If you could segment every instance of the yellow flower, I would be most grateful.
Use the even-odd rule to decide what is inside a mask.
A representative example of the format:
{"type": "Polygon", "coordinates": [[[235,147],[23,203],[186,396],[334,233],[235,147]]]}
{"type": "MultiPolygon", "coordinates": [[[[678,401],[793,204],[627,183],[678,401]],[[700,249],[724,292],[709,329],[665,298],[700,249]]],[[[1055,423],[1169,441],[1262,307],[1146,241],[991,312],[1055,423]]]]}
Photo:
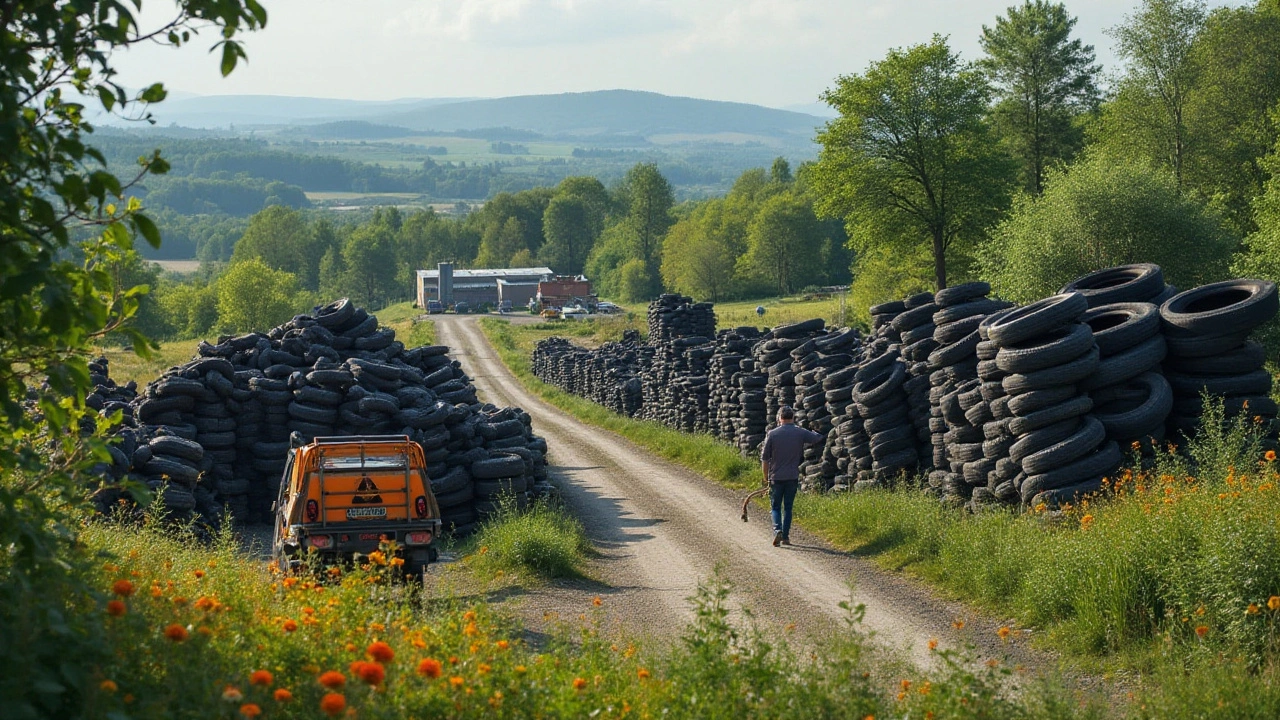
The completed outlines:
{"type": "Polygon", "coordinates": [[[118,685],[113,681],[108,679],[101,682],[99,686],[100,690],[107,693],[114,693],[118,691],[118,685]]]}
{"type": "Polygon", "coordinates": [[[1246,610],[1246,614],[1251,615],[1256,615],[1260,613],[1260,607],[1255,603],[1250,603],[1246,610]]]}
{"type": "Polygon", "coordinates": [[[1268,462],[1274,462],[1277,457],[1277,453],[1273,450],[1268,450],[1264,455],[1265,460],[1268,462]]]}
{"type": "Polygon", "coordinates": [[[1009,636],[1011,632],[1010,628],[1006,626],[1002,626],[997,630],[997,634],[1002,640],[1006,640],[1009,636]]]}

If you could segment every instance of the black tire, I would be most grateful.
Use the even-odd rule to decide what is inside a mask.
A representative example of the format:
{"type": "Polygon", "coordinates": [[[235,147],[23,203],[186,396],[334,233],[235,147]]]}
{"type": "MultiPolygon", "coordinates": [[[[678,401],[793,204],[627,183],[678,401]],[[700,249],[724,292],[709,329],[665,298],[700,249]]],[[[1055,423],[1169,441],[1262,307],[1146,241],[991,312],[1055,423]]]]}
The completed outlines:
{"type": "Polygon", "coordinates": [[[1211,357],[1222,353],[1224,349],[1237,347],[1247,341],[1252,331],[1246,330],[1224,335],[1197,335],[1166,325],[1164,334],[1170,356],[1185,358],[1200,358],[1211,357]]]}
{"type": "Polygon", "coordinates": [[[1021,460],[1022,470],[1029,476],[1037,475],[1071,463],[1097,448],[1106,438],[1106,431],[1100,421],[1092,415],[1086,415],[1074,434],[1048,447],[1027,456],[1021,460]]]}
{"type": "Polygon", "coordinates": [[[1158,265],[1146,263],[1113,267],[1093,272],[1080,277],[1065,286],[1060,292],[1078,292],[1086,298],[1090,307],[1123,302],[1147,302],[1161,293],[1165,286],[1162,271],[1158,265]]]}
{"type": "Polygon", "coordinates": [[[1065,385],[1078,383],[1097,371],[1100,360],[1096,345],[1076,359],[1064,364],[1028,373],[1012,374],[1002,380],[1002,385],[1008,394],[1013,395],[1065,385]]]}
{"type": "Polygon", "coordinates": [[[947,325],[957,322],[974,318],[974,329],[987,315],[1009,307],[1006,303],[983,298],[941,308],[933,316],[934,323],[939,326],[947,325]]]}
{"type": "Polygon", "coordinates": [[[872,306],[869,309],[869,315],[896,315],[906,310],[908,306],[902,301],[892,301],[872,306]]]}
{"type": "Polygon", "coordinates": [[[1003,348],[1018,344],[1044,334],[1068,323],[1078,320],[1088,308],[1087,300],[1078,293],[1067,293],[1053,296],[1013,310],[1003,315],[988,326],[988,333],[991,339],[1003,348]]]}
{"type": "Polygon", "coordinates": [[[959,443],[952,445],[947,448],[949,458],[954,461],[963,462],[969,462],[984,459],[983,448],[983,442],[975,442],[973,443],[959,443]]]}
{"type": "Polygon", "coordinates": [[[145,422],[151,422],[158,416],[171,412],[187,412],[193,409],[195,402],[193,397],[184,395],[164,398],[149,398],[140,402],[137,406],[136,412],[139,419],[145,422]]]}
{"type": "Polygon", "coordinates": [[[1202,286],[1179,294],[1165,302],[1160,311],[1162,319],[1168,324],[1196,334],[1208,334],[1223,335],[1252,329],[1272,319],[1280,309],[1280,299],[1275,282],[1254,279],[1235,279],[1202,286]]]}
{"type": "Polygon", "coordinates": [[[975,354],[979,361],[989,361],[993,360],[997,357],[1000,347],[989,340],[981,340],[975,348],[975,354]]]}
{"type": "Polygon", "coordinates": [[[1102,477],[1080,483],[1039,493],[1033,497],[1029,503],[1029,507],[1037,507],[1043,503],[1047,508],[1056,509],[1068,504],[1077,505],[1085,498],[1099,492],[1103,489],[1102,477]]]}
{"type": "Polygon", "coordinates": [[[940,369],[959,364],[970,359],[976,361],[975,351],[978,344],[981,340],[976,329],[964,338],[950,345],[942,347],[930,354],[928,362],[931,369],[940,369]]]}
{"type": "Polygon", "coordinates": [[[930,322],[900,333],[901,343],[905,346],[909,346],[928,338],[933,338],[937,327],[930,322]]]}
{"type": "Polygon", "coordinates": [[[919,463],[919,455],[914,447],[907,447],[875,460],[872,464],[870,469],[876,474],[891,474],[903,469],[913,467],[919,463]]]}
{"type": "Polygon", "coordinates": [[[316,406],[335,407],[341,404],[344,398],[342,393],[311,386],[301,386],[293,392],[296,401],[316,406]]]}
{"type": "Polygon", "coordinates": [[[1256,342],[1248,342],[1217,355],[1199,358],[1190,358],[1172,357],[1166,363],[1166,369],[1176,372],[1198,375],[1235,375],[1249,373],[1264,367],[1266,359],[1265,348],[1256,342]]]}
{"type": "Polygon", "coordinates": [[[896,408],[882,414],[867,418],[864,424],[865,433],[872,434],[883,432],[909,423],[908,415],[909,407],[906,403],[896,404],[896,408]]]}
{"type": "Polygon", "coordinates": [[[477,480],[515,477],[524,474],[524,460],[516,455],[502,455],[471,463],[471,476],[477,480]]]}
{"type": "MultiPolygon", "coordinates": [[[[187,489],[169,483],[163,490],[158,499],[168,511],[178,513],[186,513],[196,508],[196,497],[187,489]]],[[[159,490],[161,486],[158,486],[152,490],[159,490]]]]}
{"type": "Polygon", "coordinates": [[[1093,407],[1093,401],[1086,395],[1080,395],[1066,401],[1037,411],[1027,415],[1013,418],[1008,423],[1009,432],[1016,436],[1022,436],[1037,430],[1089,413],[1093,407]]]}
{"type": "Polygon", "coordinates": [[[469,508],[470,504],[474,497],[475,493],[473,483],[467,482],[458,489],[448,493],[440,494],[436,494],[437,503],[442,509],[442,516],[447,518],[450,514],[452,508],[456,508],[465,504],[469,508]]]}
{"type": "Polygon", "coordinates": [[[151,439],[148,444],[153,455],[167,455],[197,463],[203,459],[204,453],[203,447],[199,443],[170,435],[165,436],[158,436],[151,439]]]}
{"type": "Polygon", "coordinates": [[[304,422],[321,425],[330,425],[337,421],[338,413],[337,407],[313,405],[297,402],[293,402],[288,405],[288,413],[291,418],[304,422]]]}
{"type": "Polygon", "coordinates": [[[1099,480],[1116,469],[1124,459],[1117,444],[1109,440],[1101,449],[1069,464],[1038,475],[1028,475],[1021,488],[1021,494],[1024,500],[1028,502],[1036,495],[1044,491],[1067,487],[1088,481],[1099,480]]]}
{"type": "MultiPolygon", "coordinates": [[[[855,374],[854,378],[856,382],[862,382],[876,377],[886,370],[890,368],[893,363],[899,359],[898,352],[890,351],[862,364],[855,374]]],[[[785,362],[789,370],[790,361],[785,362]]]]}
{"type": "Polygon", "coordinates": [[[350,320],[355,311],[355,306],[349,299],[343,298],[317,309],[314,316],[317,324],[327,329],[337,328],[350,320]]]}
{"type": "Polygon", "coordinates": [[[1067,401],[1077,396],[1079,392],[1074,385],[1064,385],[1062,386],[1010,396],[1007,402],[1008,409],[1013,416],[1022,417],[1054,405],[1067,401]]]}
{"type": "Polygon", "coordinates": [[[1271,377],[1269,373],[1261,369],[1256,371],[1239,375],[1225,376],[1200,376],[1169,372],[1166,377],[1175,394],[1186,396],[1197,396],[1204,392],[1213,395],[1269,395],[1271,388],[1271,377]]]}
{"type": "MultiPolygon", "coordinates": [[[[988,315],[980,324],[978,328],[979,335],[982,341],[987,342],[991,342],[990,333],[990,326],[995,323],[1005,316],[1017,310],[1017,306],[1013,306],[988,315]]],[[[993,359],[995,354],[992,354],[993,359]]]]}
{"type": "Polygon", "coordinates": [[[145,474],[153,476],[165,476],[174,482],[188,488],[194,487],[199,475],[198,470],[175,460],[158,456],[154,456],[141,470],[145,474]]]}
{"type": "Polygon", "coordinates": [[[971,333],[976,331],[985,316],[979,315],[969,317],[935,326],[931,337],[941,345],[947,345],[959,341],[971,333]]]}
{"type": "Polygon", "coordinates": [[[968,422],[977,427],[981,427],[987,422],[994,419],[989,404],[984,401],[965,411],[965,416],[968,422]]]}
{"type": "Polygon", "coordinates": [[[996,460],[1007,457],[1009,450],[1017,440],[1014,436],[1008,435],[998,439],[983,441],[983,453],[985,458],[996,460]]]}
{"type": "Polygon", "coordinates": [[[486,480],[476,480],[474,485],[476,496],[483,498],[494,498],[506,493],[514,493],[523,494],[527,489],[527,478],[522,475],[516,477],[486,480]]]}
{"type": "Polygon", "coordinates": [[[1009,447],[1008,456],[1011,461],[1019,464],[1019,472],[1021,460],[1027,456],[1052,445],[1074,434],[1080,423],[1079,417],[1072,417],[1065,420],[1026,434],[1018,438],[1014,444],[1009,447]]]}
{"type": "Polygon", "coordinates": [[[1134,379],[1130,384],[1145,389],[1147,397],[1136,405],[1126,403],[1127,407],[1112,409],[1105,407],[1095,410],[1095,415],[1107,432],[1108,437],[1115,440],[1131,440],[1141,436],[1166,420],[1173,408],[1173,394],[1169,384],[1162,375],[1150,371],[1134,379]]]}
{"type": "Polygon", "coordinates": [[[904,309],[911,309],[934,302],[935,298],[933,293],[929,292],[922,292],[905,298],[902,302],[904,309]]]}
{"type": "Polygon", "coordinates": [[[810,320],[779,326],[774,328],[772,333],[775,338],[791,338],[798,337],[816,332],[822,330],[825,325],[825,321],[820,318],[815,318],[810,320]]]}
{"type": "Polygon", "coordinates": [[[1089,325],[1082,323],[1075,323],[1059,328],[1025,342],[1000,348],[995,359],[997,366],[1002,370],[1009,373],[1026,373],[1062,365],[1084,354],[1094,343],[1093,334],[1089,325]]]}
{"type": "Polygon", "coordinates": [[[898,314],[891,323],[892,328],[900,333],[932,322],[933,315],[938,310],[938,306],[934,304],[927,304],[898,314]]]}
{"type": "Polygon", "coordinates": [[[465,469],[459,467],[455,467],[439,478],[431,478],[430,483],[432,491],[437,497],[447,495],[458,491],[471,482],[470,476],[465,469]]]}
{"type": "Polygon", "coordinates": [[[976,487],[987,487],[989,476],[994,469],[995,461],[987,458],[964,463],[963,475],[967,484],[976,487]]]}
{"type": "Polygon", "coordinates": [[[991,288],[989,283],[979,281],[960,284],[937,291],[934,296],[935,303],[942,307],[952,306],[978,299],[984,297],[990,293],[991,288]]]}
{"type": "Polygon", "coordinates": [[[1095,307],[1086,312],[1082,319],[1090,327],[1101,354],[1105,358],[1123,351],[1159,333],[1161,326],[1159,308],[1153,304],[1142,302],[1116,303],[1095,307]]]}
{"type": "Polygon", "coordinates": [[[1100,361],[1096,370],[1093,374],[1079,381],[1078,387],[1085,392],[1098,388],[1122,383],[1160,366],[1167,353],[1167,347],[1164,337],[1160,335],[1154,335],[1136,346],[1100,361]]]}
{"type": "Polygon", "coordinates": [[[857,383],[853,388],[853,399],[861,405],[873,406],[884,402],[895,391],[901,388],[905,381],[906,371],[905,365],[900,362],[896,362],[880,376],[867,381],[857,383]]]}
{"type": "Polygon", "coordinates": [[[985,437],[980,427],[961,427],[953,428],[943,433],[944,442],[948,445],[965,444],[984,441],[985,437]]]}

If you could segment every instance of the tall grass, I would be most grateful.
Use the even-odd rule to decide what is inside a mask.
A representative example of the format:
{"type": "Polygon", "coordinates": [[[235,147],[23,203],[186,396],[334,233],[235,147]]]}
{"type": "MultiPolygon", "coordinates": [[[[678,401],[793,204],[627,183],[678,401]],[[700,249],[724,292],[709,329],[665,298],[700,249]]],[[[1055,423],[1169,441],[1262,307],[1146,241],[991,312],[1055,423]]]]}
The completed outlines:
{"type": "Polygon", "coordinates": [[[489,575],[499,571],[509,575],[546,579],[584,576],[586,559],[591,551],[591,545],[580,522],[562,509],[545,501],[538,501],[525,510],[518,510],[512,497],[500,499],[498,514],[483,522],[471,545],[477,552],[475,562],[477,569],[489,575]]]}

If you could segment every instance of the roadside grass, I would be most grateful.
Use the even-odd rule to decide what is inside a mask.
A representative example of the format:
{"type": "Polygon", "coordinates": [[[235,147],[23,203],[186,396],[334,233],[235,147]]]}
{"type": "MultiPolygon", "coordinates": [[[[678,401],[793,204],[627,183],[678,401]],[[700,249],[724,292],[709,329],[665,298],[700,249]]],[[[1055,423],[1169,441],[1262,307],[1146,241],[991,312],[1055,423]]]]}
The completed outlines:
{"type": "MultiPolygon", "coordinates": [[[[797,501],[798,523],[845,549],[923,578],[948,593],[996,613],[1016,618],[1041,647],[1063,652],[1078,668],[1131,680],[1143,693],[1131,711],[1138,717],[1201,717],[1226,695],[1212,682],[1234,672],[1231,688],[1248,688],[1247,699],[1229,702],[1250,717],[1265,717],[1280,700],[1280,494],[1280,468],[1273,453],[1264,453],[1259,427],[1245,417],[1229,423],[1211,403],[1204,430],[1180,452],[1166,451],[1112,477],[1108,493],[1061,512],[1000,509],[970,515],[913,489],[820,495],[802,494],[797,501]]],[[[584,421],[610,429],[713,479],[736,487],[760,482],[758,471],[730,447],[708,436],[693,436],[626,418],[536,380],[528,369],[529,351],[547,332],[489,322],[483,326],[505,364],[534,392],[584,421]],[[666,443],[697,443],[699,453],[671,452],[666,443]],[[743,467],[729,479],[722,467],[743,467]]]]}
{"type": "MultiPolygon", "coordinates": [[[[841,301],[839,295],[824,297],[789,296],[730,302],[719,302],[715,304],[718,329],[730,328],[743,326],[770,327],[807,320],[817,317],[824,318],[829,324],[848,325],[853,321],[852,306],[846,293],[844,305],[845,315],[841,316],[841,301]],[[756,315],[757,306],[766,308],[764,315],[756,315]]],[[[631,313],[644,320],[647,310],[648,303],[637,303],[623,306],[631,313]]]]}
{"type": "Polygon", "coordinates": [[[115,346],[101,348],[97,354],[107,358],[111,378],[119,384],[124,384],[131,380],[136,381],[140,387],[160,376],[168,368],[187,362],[195,356],[199,340],[188,339],[161,342],[158,349],[151,352],[150,358],[142,358],[130,348],[115,346]]]}
{"type": "Polygon", "coordinates": [[[518,510],[512,497],[501,499],[498,514],[482,523],[476,535],[468,541],[475,570],[486,576],[510,576],[518,579],[547,580],[557,578],[581,578],[586,576],[585,564],[592,551],[592,546],[580,522],[561,508],[540,500],[524,510],[518,510]]]}
{"type": "Polygon", "coordinates": [[[99,520],[83,528],[81,551],[94,562],[81,565],[97,595],[77,602],[99,627],[101,647],[80,697],[78,716],[90,718],[284,718],[523,717],[826,718],[837,717],[1048,718],[1101,716],[1061,690],[1047,689],[1020,700],[1006,698],[1000,689],[1011,671],[1003,666],[974,672],[964,656],[940,650],[938,669],[903,678],[883,676],[870,664],[858,607],[850,610],[846,630],[826,638],[817,653],[800,652],[760,634],[746,617],[731,611],[732,587],[717,575],[707,579],[690,600],[695,614],[678,642],[660,648],[638,644],[607,625],[603,601],[586,605],[577,619],[562,623],[548,636],[527,637],[516,617],[478,592],[458,593],[456,576],[473,572],[464,560],[429,585],[398,583],[395,569],[370,557],[359,567],[322,569],[318,576],[280,574],[225,532],[208,545],[156,523],[129,527],[99,520]]]}

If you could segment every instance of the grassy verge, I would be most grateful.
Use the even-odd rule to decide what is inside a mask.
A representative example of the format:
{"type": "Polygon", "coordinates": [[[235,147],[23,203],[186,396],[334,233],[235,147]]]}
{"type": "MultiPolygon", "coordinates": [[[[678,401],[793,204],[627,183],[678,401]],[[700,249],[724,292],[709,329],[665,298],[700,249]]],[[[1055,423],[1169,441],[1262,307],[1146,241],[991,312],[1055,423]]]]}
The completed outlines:
{"type": "MultiPolygon", "coordinates": [[[[1160,707],[1164,717],[1190,717],[1221,702],[1265,716],[1280,698],[1280,675],[1274,663],[1280,652],[1280,480],[1273,454],[1264,456],[1254,427],[1246,420],[1202,433],[1183,453],[1164,453],[1142,471],[1127,471],[1113,480],[1115,493],[1061,513],[997,511],[972,516],[912,490],[834,495],[802,495],[798,502],[798,522],[839,546],[923,578],[959,598],[1016,619],[1044,646],[1059,650],[1085,669],[1128,677],[1147,693],[1146,707],[1160,707]],[[1214,683],[1231,674],[1231,693],[1220,693],[1214,683]]],[[[528,351],[546,332],[491,322],[484,327],[503,361],[535,392],[582,420],[610,429],[713,479],[733,485],[760,481],[755,469],[728,446],[708,437],[691,436],[624,418],[538,381],[528,370],[528,351]],[[698,453],[673,452],[670,446],[697,445],[698,453]],[[725,472],[726,467],[744,467],[740,474],[725,472]]]]}
{"type": "MultiPolygon", "coordinates": [[[[765,326],[772,327],[821,317],[831,324],[846,325],[852,320],[852,310],[846,294],[844,305],[838,295],[829,297],[788,296],[731,302],[716,303],[715,308],[718,328],[729,328],[743,326],[765,326]],[[757,315],[756,307],[765,307],[765,315],[757,315]],[[845,312],[843,319],[841,313],[842,307],[845,312]]],[[[639,303],[625,306],[628,311],[644,320],[648,304],[639,303]]]]}
{"type": "MultiPolygon", "coordinates": [[[[74,688],[76,710],[62,716],[98,718],[536,717],[815,718],[848,717],[1047,718],[1088,715],[1056,689],[1034,694],[1034,700],[1010,701],[997,691],[1006,669],[971,673],[955,654],[940,653],[940,670],[905,678],[876,676],[866,661],[866,645],[853,610],[848,631],[829,638],[819,653],[799,655],[730,617],[730,586],[714,576],[692,598],[694,617],[678,643],[661,649],[638,645],[606,628],[605,608],[594,602],[576,619],[535,642],[525,637],[518,620],[487,600],[485,591],[458,593],[471,569],[466,559],[425,586],[395,582],[395,569],[374,557],[361,567],[324,570],[319,577],[280,575],[225,534],[209,547],[155,525],[129,528],[100,522],[84,529],[82,551],[97,561],[80,565],[89,585],[100,589],[98,596],[76,599],[81,611],[93,620],[100,645],[83,686],[74,688]]],[[[22,717],[28,709],[20,695],[6,698],[6,717],[22,717]]],[[[68,665],[91,662],[87,658],[69,657],[68,665]]]]}
{"type": "Polygon", "coordinates": [[[540,501],[524,511],[517,510],[513,502],[503,502],[497,516],[483,523],[469,545],[475,552],[475,568],[487,576],[509,576],[519,579],[546,579],[585,576],[584,565],[592,547],[580,522],[559,508],[540,501]]]}

